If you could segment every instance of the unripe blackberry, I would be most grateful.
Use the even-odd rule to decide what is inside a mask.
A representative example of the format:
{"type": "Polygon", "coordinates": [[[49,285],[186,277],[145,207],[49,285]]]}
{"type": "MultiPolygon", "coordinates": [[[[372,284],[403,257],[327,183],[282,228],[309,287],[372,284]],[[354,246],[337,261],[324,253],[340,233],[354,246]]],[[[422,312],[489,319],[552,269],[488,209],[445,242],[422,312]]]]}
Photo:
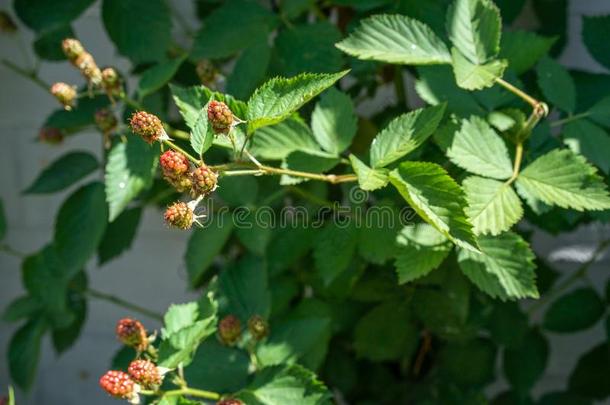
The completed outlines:
{"type": "Polygon", "coordinates": [[[267,336],[269,332],[269,327],[268,322],[258,315],[252,315],[248,321],[248,329],[253,338],[257,340],[261,340],[267,336]]]}
{"type": "Polygon", "coordinates": [[[145,350],[148,345],[147,331],[142,324],[137,320],[129,318],[124,318],[119,320],[116,326],[116,333],[119,340],[124,344],[135,348],[141,351],[145,350]]]}
{"type": "Polygon", "coordinates": [[[117,119],[112,111],[106,108],[102,108],[97,110],[94,117],[97,127],[104,133],[108,133],[113,131],[116,127],[118,123],[117,119]]]}
{"type": "Polygon", "coordinates": [[[237,399],[231,398],[226,398],[217,402],[216,405],[243,405],[243,402],[237,399]]]}
{"type": "Polygon", "coordinates": [[[167,138],[163,125],[160,119],[153,114],[148,113],[144,111],[133,112],[130,122],[131,128],[134,133],[141,136],[147,143],[152,144],[153,142],[167,138]]]}
{"type": "Polygon", "coordinates": [[[120,95],[122,88],[122,80],[119,74],[114,68],[110,67],[106,67],[101,71],[102,77],[102,85],[107,93],[112,96],[113,95],[120,95]]]}
{"type": "Polygon", "coordinates": [[[96,86],[101,85],[102,81],[102,76],[101,71],[97,65],[93,57],[90,53],[83,52],[76,58],[74,62],[75,66],[79,69],[81,73],[88,81],[91,85],[96,86]]]}
{"type": "Polygon", "coordinates": [[[83,46],[82,46],[81,42],[73,38],[67,38],[62,41],[62,49],[67,58],[74,63],[78,57],[82,55],[85,51],[83,46]]]}
{"type": "Polygon", "coordinates": [[[241,322],[236,316],[232,315],[228,315],[221,319],[218,326],[218,331],[220,339],[224,344],[228,345],[232,345],[236,343],[239,339],[241,335],[241,322]]]}
{"type": "Polygon", "coordinates": [[[166,223],[170,226],[185,230],[190,229],[195,219],[195,216],[192,208],[187,203],[183,202],[176,202],[168,207],[165,212],[164,217],[166,223]]]}
{"type": "Polygon", "coordinates": [[[38,138],[41,143],[45,143],[54,145],[59,144],[63,141],[64,137],[63,133],[60,129],[51,127],[44,127],[40,129],[38,138]]]}
{"type": "Polygon", "coordinates": [[[17,31],[17,27],[10,15],[5,11],[3,10],[1,11],[0,12],[0,32],[9,33],[13,33],[17,31]]]}
{"type": "Polygon", "coordinates": [[[201,83],[209,87],[214,87],[215,83],[218,78],[219,73],[211,61],[205,59],[199,61],[196,66],[196,73],[199,78],[201,83]]]}
{"type": "Polygon", "coordinates": [[[133,380],[145,388],[153,388],[159,386],[162,381],[162,376],[159,370],[155,364],[148,360],[139,359],[131,362],[128,368],[128,373],[133,380]]]}
{"type": "Polygon", "coordinates": [[[178,192],[183,192],[191,189],[192,183],[188,173],[189,167],[190,169],[188,158],[181,153],[169,149],[160,156],[160,164],[164,179],[170,183],[178,192]]]}
{"type": "Polygon", "coordinates": [[[76,99],[77,93],[75,86],[71,86],[63,82],[57,82],[52,85],[50,89],[51,94],[63,105],[66,110],[70,110],[74,105],[76,99]]]}
{"type": "Polygon", "coordinates": [[[105,373],[99,380],[99,384],[107,393],[116,398],[125,399],[131,399],[138,394],[137,393],[136,385],[127,373],[120,371],[112,370],[105,373]]]}
{"type": "Polygon", "coordinates": [[[209,103],[207,112],[208,116],[208,120],[212,127],[214,133],[219,134],[227,134],[230,130],[234,120],[233,114],[229,107],[225,103],[213,100],[209,103]]]}
{"type": "Polygon", "coordinates": [[[190,174],[190,178],[192,183],[191,190],[193,197],[201,196],[205,196],[209,194],[215,190],[217,186],[217,181],[218,177],[217,173],[212,170],[206,165],[202,165],[193,170],[190,174]]]}

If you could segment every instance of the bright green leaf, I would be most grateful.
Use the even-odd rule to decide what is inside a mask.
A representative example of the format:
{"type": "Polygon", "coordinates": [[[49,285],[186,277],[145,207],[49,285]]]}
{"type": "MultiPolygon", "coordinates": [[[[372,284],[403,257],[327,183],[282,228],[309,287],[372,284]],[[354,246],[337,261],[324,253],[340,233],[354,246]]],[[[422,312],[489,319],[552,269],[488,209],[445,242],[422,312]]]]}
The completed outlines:
{"type": "Polygon", "coordinates": [[[520,236],[511,232],[506,232],[497,236],[480,236],[478,240],[482,254],[460,249],[458,257],[459,266],[467,277],[480,289],[495,298],[499,298],[503,300],[529,297],[538,298],[539,294],[535,282],[534,261],[534,255],[529,246],[520,236]]]}
{"type": "Polygon", "coordinates": [[[509,229],[523,217],[523,209],[520,201],[517,195],[510,185],[500,181],[474,176],[470,176],[463,181],[462,186],[466,195],[468,206],[465,211],[473,225],[474,234],[486,234],[497,235],[509,229]]]}
{"type": "Polygon", "coordinates": [[[285,158],[292,152],[297,150],[314,152],[320,150],[314,138],[311,129],[300,120],[290,118],[278,124],[261,128],[255,133],[250,151],[254,155],[263,159],[276,160],[280,160],[285,158]]]}
{"type": "Polygon", "coordinates": [[[159,149],[147,144],[137,136],[130,135],[128,141],[115,144],[109,153],[106,168],[106,176],[105,180],[106,196],[109,208],[109,220],[113,221],[140,192],[149,187],[152,183],[158,160],[159,149]]]}
{"type": "MultiPolygon", "coordinates": [[[[297,150],[290,153],[286,158],[282,164],[282,168],[311,173],[324,173],[336,166],[340,162],[340,158],[334,155],[330,155],[323,152],[308,152],[297,150]]],[[[297,184],[307,180],[305,178],[286,175],[282,175],[280,183],[282,185],[288,185],[297,184]]]]}
{"type": "Polygon", "coordinates": [[[361,25],[345,39],[335,45],[341,50],[360,59],[373,60],[397,64],[421,65],[432,64],[448,64],[451,60],[447,47],[428,26],[418,21],[402,15],[376,15],[361,21],[361,25]]]}
{"type": "Polygon", "coordinates": [[[193,149],[198,155],[202,155],[206,151],[212,146],[215,136],[212,128],[208,121],[208,107],[211,100],[199,111],[199,113],[192,130],[190,138],[190,143],[193,149]]]}
{"type": "Polygon", "coordinates": [[[349,157],[352,167],[358,178],[358,184],[363,190],[370,191],[385,187],[389,181],[387,169],[373,169],[368,166],[351,153],[349,157]]]}
{"type": "Polygon", "coordinates": [[[399,283],[401,284],[415,280],[427,274],[436,268],[445,260],[452,248],[447,238],[430,225],[425,223],[406,226],[400,233],[397,238],[398,247],[396,257],[395,265],[399,283]]]}
{"type": "Polygon", "coordinates": [[[464,120],[460,129],[453,138],[451,145],[447,151],[447,155],[453,163],[468,171],[478,175],[500,179],[508,179],[512,174],[512,164],[505,144],[501,137],[494,131],[488,123],[481,118],[473,116],[468,120],[464,120]]]}
{"type": "Polygon", "coordinates": [[[371,164],[373,168],[381,168],[399,159],[423,144],[428,137],[434,133],[438,126],[443,116],[445,109],[445,104],[415,110],[399,116],[391,121],[386,128],[379,133],[373,141],[370,152],[371,156],[371,164]]]}
{"type": "Polygon", "coordinates": [[[99,167],[97,160],[94,156],[86,152],[70,152],[52,163],[44,169],[36,179],[24,192],[27,194],[41,194],[57,192],[70,186],[94,171],[99,167]]]}
{"type": "Polygon", "coordinates": [[[472,226],[469,222],[464,212],[466,205],[463,191],[447,173],[444,169],[434,163],[416,162],[405,162],[390,173],[390,180],[413,209],[426,221],[459,246],[472,250],[477,251],[477,243],[472,230],[472,226]]]}
{"type": "Polygon", "coordinates": [[[324,150],[330,153],[339,154],[349,147],[356,133],[357,127],[357,118],[354,111],[354,106],[349,96],[332,87],[322,95],[312,114],[311,129],[312,127],[314,137],[324,150]]]}
{"type": "Polygon", "coordinates": [[[498,78],[502,77],[507,66],[506,60],[492,60],[483,64],[475,64],[466,59],[456,48],[452,48],[452,62],[456,81],[459,87],[469,90],[479,90],[493,86],[498,78]]]}
{"type": "Polygon", "coordinates": [[[540,157],[524,169],[517,180],[518,185],[527,193],[548,204],[566,208],[571,208],[579,211],[588,210],[602,210],[610,208],[610,197],[602,179],[597,175],[597,170],[586,162],[585,158],[566,149],[556,149],[540,157]]]}
{"type": "Polygon", "coordinates": [[[316,74],[306,73],[290,78],[275,78],[270,80],[256,90],[249,100],[247,113],[248,127],[250,133],[259,128],[278,123],[284,120],[310,100],[329,87],[348,73],[348,70],[333,74],[316,74]]]}

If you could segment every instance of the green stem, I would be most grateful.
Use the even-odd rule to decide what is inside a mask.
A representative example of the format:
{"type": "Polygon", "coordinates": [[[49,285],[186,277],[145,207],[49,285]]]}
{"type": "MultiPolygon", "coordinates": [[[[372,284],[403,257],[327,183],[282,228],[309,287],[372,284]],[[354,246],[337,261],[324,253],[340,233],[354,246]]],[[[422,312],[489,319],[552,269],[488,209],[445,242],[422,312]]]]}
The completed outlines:
{"type": "Polygon", "coordinates": [[[36,73],[35,71],[30,71],[20,67],[11,62],[7,60],[2,60],[2,64],[12,70],[16,73],[30,80],[45,90],[45,92],[49,92],[51,85],[42,80],[36,73]]]}
{"type": "Polygon", "coordinates": [[[599,257],[610,245],[610,239],[601,242],[588,260],[581,265],[577,270],[560,284],[557,285],[554,289],[550,291],[543,297],[532,305],[528,310],[528,314],[532,314],[544,306],[550,300],[563,292],[576,282],[585,277],[587,272],[593,263],[595,263],[599,257]]]}
{"type": "Polygon", "coordinates": [[[523,144],[524,143],[520,142],[516,145],[515,154],[515,159],[514,161],[513,172],[511,176],[507,181],[506,184],[509,185],[513,183],[518,177],[519,174],[523,156],[523,144]]]}
{"type": "Polygon", "coordinates": [[[138,102],[134,100],[129,97],[123,92],[119,95],[119,97],[124,103],[137,110],[144,110],[143,106],[138,102]]]}
{"type": "Polygon", "coordinates": [[[220,394],[215,392],[198,389],[188,387],[184,387],[179,389],[162,392],[163,396],[173,396],[186,395],[216,401],[221,398],[220,394]]]}
{"type": "Polygon", "coordinates": [[[196,164],[200,164],[201,160],[196,158],[177,145],[171,141],[167,140],[164,140],[163,143],[177,151],[181,152],[183,154],[190,160],[194,163],[196,164]]]}
{"type": "Polygon", "coordinates": [[[140,306],[136,304],[131,303],[123,299],[107,293],[101,292],[90,288],[85,291],[89,296],[112,303],[118,306],[137,312],[141,314],[157,320],[162,321],[164,317],[160,314],[140,306]]]}
{"type": "Polygon", "coordinates": [[[166,124],[164,126],[169,136],[173,138],[185,140],[190,140],[190,134],[187,132],[173,128],[166,124]]]}
{"type": "Polygon", "coordinates": [[[582,113],[576,114],[560,120],[555,121],[550,124],[551,127],[555,127],[563,125],[567,123],[581,119],[589,116],[592,114],[589,112],[586,112],[582,113]]]}
{"type": "Polygon", "coordinates": [[[502,86],[514,94],[521,98],[529,104],[535,109],[542,103],[518,88],[506,81],[501,78],[496,78],[495,81],[502,86]]]}

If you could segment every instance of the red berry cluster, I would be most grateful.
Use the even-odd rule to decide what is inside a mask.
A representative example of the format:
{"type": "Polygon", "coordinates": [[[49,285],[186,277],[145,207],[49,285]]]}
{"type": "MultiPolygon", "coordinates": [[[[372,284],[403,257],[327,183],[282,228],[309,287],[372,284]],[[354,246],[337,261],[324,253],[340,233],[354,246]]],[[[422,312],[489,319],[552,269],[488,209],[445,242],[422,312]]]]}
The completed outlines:
{"type": "Polygon", "coordinates": [[[70,110],[74,105],[77,95],[76,88],[67,84],[63,82],[57,82],[52,85],[50,89],[51,94],[63,105],[66,110],[70,110]]]}
{"type": "Polygon", "coordinates": [[[190,167],[188,158],[182,153],[171,150],[168,150],[160,156],[160,164],[164,179],[170,183],[177,191],[182,192],[189,190],[191,187],[191,181],[189,175],[188,175],[190,167]]]}
{"type": "Polygon", "coordinates": [[[128,373],[133,380],[145,388],[154,388],[160,385],[162,381],[162,376],[155,364],[148,360],[138,359],[131,362],[128,368],[128,373]]]}
{"type": "Polygon", "coordinates": [[[192,184],[192,195],[195,197],[208,195],[216,189],[218,176],[217,173],[205,165],[202,165],[197,168],[191,172],[190,176],[192,184]]]}
{"type": "Polygon", "coordinates": [[[219,134],[226,134],[229,132],[234,121],[234,117],[232,112],[228,106],[224,102],[213,100],[209,102],[207,113],[208,115],[208,120],[212,127],[214,133],[219,134]]]}
{"type": "Polygon", "coordinates": [[[117,322],[116,329],[116,334],[119,340],[124,344],[135,348],[140,351],[142,351],[146,349],[148,345],[148,341],[147,332],[142,323],[137,320],[129,318],[123,318],[117,322]]]}
{"type": "Polygon", "coordinates": [[[179,201],[174,203],[167,208],[164,215],[165,222],[170,226],[185,230],[190,229],[195,220],[195,216],[193,210],[188,203],[183,202],[179,201]]]}
{"type": "Polygon", "coordinates": [[[134,133],[142,137],[147,143],[151,144],[166,136],[162,122],[156,115],[148,113],[144,111],[138,111],[133,114],[130,121],[131,128],[134,133]]]}
{"type": "Polygon", "coordinates": [[[233,345],[238,341],[241,336],[241,321],[234,315],[228,315],[219,321],[218,329],[219,337],[222,342],[227,345],[233,345]]]}
{"type": "Polygon", "coordinates": [[[216,405],[243,405],[243,402],[237,399],[233,398],[226,398],[217,402],[216,405]]]}
{"type": "Polygon", "coordinates": [[[135,394],[137,395],[134,382],[128,374],[122,371],[110,370],[101,377],[98,384],[109,394],[114,397],[122,399],[131,399],[135,394]]]}
{"type": "Polygon", "coordinates": [[[102,81],[102,76],[101,71],[97,65],[92,55],[88,53],[78,40],[71,38],[67,38],[62,41],[62,48],[69,61],[76,67],[92,86],[99,86],[102,81]]]}

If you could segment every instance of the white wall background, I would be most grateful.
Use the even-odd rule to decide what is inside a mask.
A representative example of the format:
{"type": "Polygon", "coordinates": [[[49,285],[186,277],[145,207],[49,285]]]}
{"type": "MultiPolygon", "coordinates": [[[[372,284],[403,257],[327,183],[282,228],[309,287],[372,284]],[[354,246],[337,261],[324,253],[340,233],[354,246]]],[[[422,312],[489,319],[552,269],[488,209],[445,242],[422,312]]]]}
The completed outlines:
{"type": "MultiPolygon", "coordinates": [[[[7,242],[19,251],[34,252],[51,239],[55,214],[65,195],[23,197],[19,194],[47,164],[69,150],[82,149],[100,155],[100,135],[96,132],[84,133],[70,139],[58,148],[32,142],[47,114],[56,108],[56,102],[38,87],[0,65],[0,177],[1,181],[0,196],[4,203],[9,225],[7,242]]],[[[117,319],[126,316],[137,316],[151,329],[159,326],[156,322],[94,298],[90,303],[87,322],[78,343],[60,358],[55,355],[48,340],[44,341],[35,388],[27,395],[18,392],[18,404],[98,405],[115,403],[98,388],[97,379],[108,367],[111,356],[119,346],[114,337],[114,326],[117,319]]],[[[186,302],[194,297],[185,290],[186,282],[182,260],[186,239],[186,234],[166,230],[159,212],[150,209],[145,214],[132,250],[103,268],[97,268],[92,261],[88,269],[90,283],[96,288],[128,299],[162,313],[171,302],[186,302]]],[[[577,262],[586,260],[596,242],[610,235],[609,229],[593,226],[557,240],[540,232],[535,239],[535,248],[544,255],[563,258],[557,267],[567,272],[577,266],[577,262]]],[[[538,386],[540,392],[553,388],[561,389],[581,350],[602,339],[605,334],[600,326],[594,330],[569,337],[555,337],[552,342],[552,357],[544,379],[538,386]]],[[[581,15],[610,14],[610,0],[572,0],[570,14],[570,41],[561,59],[567,66],[603,72],[580,44],[581,15]]],[[[127,62],[116,54],[101,24],[98,7],[93,7],[75,23],[75,31],[100,64],[127,67],[127,62]]],[[[0,310],[22,293],[19,259],[0,253],[0,310]]],[[[40,74],[48,82],[61,81],[81,83],[79,75],[65,63],[44,63],[40,74]]],[[[0,394],[10,382],[6,365],[6,347],[16,325],[0,323],[0,394]]],[[[0,59],[8,59],[20,65],[24,65],[24,57],[14,40],[0,35],[0,59]]],[[[608,267],[608,258],[598,263],[590,272],[596,280],[605,280],[608,267]]],[[[177,1],[187,16],[192,14],[188,0],[177,1]]],[[[0,9],[10,8],[9,0],[0,0],[0,9]]],[[[27,43],[32,37],[26,32],[27,43]]]]}

